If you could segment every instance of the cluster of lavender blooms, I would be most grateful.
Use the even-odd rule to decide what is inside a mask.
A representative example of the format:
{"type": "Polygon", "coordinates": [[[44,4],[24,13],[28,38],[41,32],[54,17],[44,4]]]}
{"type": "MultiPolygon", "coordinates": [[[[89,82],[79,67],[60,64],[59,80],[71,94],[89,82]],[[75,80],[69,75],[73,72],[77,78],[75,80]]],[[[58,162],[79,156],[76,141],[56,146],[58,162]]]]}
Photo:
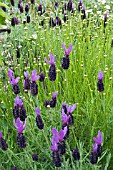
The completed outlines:
{"type": "MultiPolygon", "coordinates": [[[[34,96],[38,94],[38,86],[36,82],[38,80],[42,82],[43,82],[45,78],[45,74],[42,72],[39,73],[39,75],[37,75],[37,71],[35,70],[32,71],[31,79],[30,81],[28,71],[24,72],[25,79],[23,83],[24,85],[24,91],[27,92],[29,91],[27,90],[31,90],[32,97],[33,96],[34,96]]],[[[10,69],[8,69],[8,75],[10,79],[9,81],[12,85],[13,92],[16,94],[19,94],[20,92],[20,90],[18,82],[20,78],[21,77],[17,77],[15,80],[14,76],[14,72],[10,69]]]]}
{"type": "MultiPolygon", "coordinates": [[[[25,4],[25,8],[23,3],[22,0],[19,0],[18,3],[18,8],[21,14],[22,13],[25,11],[25,15],[27,15],[26,20],[23,21],[23,24],[30,23],[30,14],[29,13],[30,9],[30,5],[27,3],[25,4]]],[[[42,6],[42,2],[41,1],[38,7],[37,12],[40,14],[38,15],[42,15],[45,11],[42,6]]],[[[11,21],[11,25],[14,26],[18,24],[19,24],[19,22],[18,18],[17,18],[14,16],[11,21]]],[[[10,0],[12,7],[16,6],[15,5],[15,1],[14,0],[10,0]]],[[[31,5],[35,4],[35,1],[33,0],[31,0],[31,5]]]]}
{"type": "Polygon", "coordinates": [[[78,4],[78,11],[81,12],[82,16],[81,14],[81,18],[82,20],[86,19],[86,16],[85,7],[82,3],[82,0],[80,0],[78,4]]]}
{"type": "MultiPolygon", "coordinates": [[[[62,154],[63,156],[66,152],[66,146],[65,141],[69,136],[69,125],[72,125],[70,120],[73,119],[72,123],[74,124],[74,119],[70,116],[72,116],[72,112],[76,109],[76,104],[75,104],[72,106],[67,105],[66,103],[62,103],[62,119],[63,125],[62,123],[62,128],[58,133],[57,129],[53,128],[52,131],[53,135],[51,140],[52,146],[50,148],[52,151],[52,156],[53,164],[57,167],[61,167],[62,163],[62,154]]],[[[72,155],[75,160],[79,160],[80,158],[80,154],[78,150],[79,149],[74,149],[72,153],[72,155]]]]}
{"type": "Polygon", "coordinates": [[[92,145],[93,151],[90,155],[90,161],[92,164],[96,164],[98,160],[98,157],[100,157],[102,153],[102,134],[99,129],[97,137],[95,137],[94,136],[93,141],[96,143],[92,145]]]}

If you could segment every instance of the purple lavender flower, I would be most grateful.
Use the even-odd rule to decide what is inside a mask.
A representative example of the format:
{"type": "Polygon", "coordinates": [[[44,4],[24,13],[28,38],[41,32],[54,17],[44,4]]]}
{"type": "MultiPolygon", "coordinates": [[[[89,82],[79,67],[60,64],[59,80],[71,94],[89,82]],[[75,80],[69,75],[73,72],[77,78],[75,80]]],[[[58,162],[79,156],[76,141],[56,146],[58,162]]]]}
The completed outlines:
{"type": "Polygon", "coordinates": [[[38,85],[36,83],[37,79],[38,81],[40,77],[41,76],[37,75],[37,71],[35,70],[32,71],[31,79],[32,81],[30,85],[31,92],[32,96],[34,96],[38,94],[38,85]]]}
{"type": "Polygon", "coordinates": [[[97,88],[99,92],[100,92],[104,91],[104,87],[103,80],[104,76],[102,71],[101,73],[99,70],[98,75],[98,77],[97,88]]]}
{"type": "Polygon", "coordinates": [[[67,111],[70,116],[68,123],[69,125],[73,125],[74,123],[74,118],[72,114],[72,113],[76,108],[76,104],[72,105],[74,106],[70,106],[66,105],[67,111]]]}
{"type": "Polygon", "coordinates": [[[62,109],[62,123],[63,121],[62,129],[64,129],[67,125],[67,132],[64,138],[65,139],[69,137],[69,127],[68,123],[69,121],[70,115],[65,114],[64,109],[62,109]]]}
{"type": "Polygon", "coordinates": [[[102,143],[102,134],[99,129],[97,137],[94,137],[93,140],[97,145],[98,147],[97,146],[97,151],[98,157],[101,156],[102,152],[102,145],[101,147],[102,143]]]}
{"type": "Polygon", "coordinates": [[[106,12],[104,16],[104,27],[105,29],[107,24],[106,21],[107,23],[108,12],[106,12]]]}
{"type": "Polygon", "coordinates": [[[50,16],[49,25],[51,27],[55,27],[56,26],[56,22],[54,20],[52,16],[50,16]]]}
{"type": "Polygon", "coordinates": [[[55,20],[56,25],[57,25],[61,26],[62,24],[61,20],[57,15],[56,18],[56,22],[55,20]]]}
{"type": "Polygon", "coordinates": [[[4,151],[6,151],[8,148],[8,146],[5,140],[2,136],[2,132],[0,130],[0,148],[4,151]]]}
{"type": "Polygon", "coordinates": [[[67,10],[70,11],[72,10],[72,0],[69,0],[67,6],[67,10]]]}
{"type": "Polygon", "coordinates": [[[18,5],[18,7],[19,9],[21,5],[22,7],[22,0],[19,0],[18,5]]]}
{"type": "Polygon", "coordinates": [[[99,71],[98,74],[98,80],[102,80],[104,77],[103,72],[99,71]]]}
{"type": "Polygon", "coordinates": [[[14,167],[13,165],[12,170],[18,170],[18,169],[15,165],[14,167]]]}
{"type": "Polygon", "coordinates": [[[40,130],[44,128],[44,124],[40,114],[40,109],[39,108],[35,108],[36,114],[37,114],[36,119],[36,124],[37,126],[40,130]]]}
{"type": "Polygon", "coordinates": [[[27,15],[27,23],[30,23],[30,17],[31,16],[27,15]]]}
{"type": "Polygon", "coordinates": [[[63,19],[65,23],[68,19],[68,17],[67,12],[64,12],[64,14],[63,19]]]}
{"type": "Polygon", "coordinates": [[[41,16],[42,14],[42,3],[41,1],[38,7],[38,13],[39,11],[41,16]]]}
{"type": "Polygon", "coordinates": [[[62,59],[62,68],[64,69],[68,69],[69,67],[70,62],[69,55],[72,50],[72,45],[71,43],[68,49],[66,49],[64,42],[62,45],[63,50],[64,48],[65,55],[62,59]]]}
{"type": "Polygon", "coordinates": [[[78,7],[78,11],[80,12],[82,8],[82,0],[79,0],[78,7]]]}
{"type": "Polygon", "coordinates": [[[12,6],[16,5],[14,4],[14,0],[10,0],[12,6]]]}
{"type": "Polygon", "coordinates": [[[15,119],[14,122],[13,121],[15,128],[16,126],[16,128],[18,132],[18,133],[22,133],[26,126],[26,118],[24,124],[22,122],[19,117],[18,119],[17,117],[16,121],[15,119]]]}
{"type": "Polygon", "coordinates": [[[54,6],[57,7],[59,6],[59,3],[56,1],[55,0],[54,6]]]}
{"type": "Polygon", "coordinates": [[[97,151],[98,145],[96,144],[94,145],[92,145],[93,151],[92,153],[91,151],[90,157],[90,161],[92,164],[96,164],[98,160],[98,156],[97,151]]]}
{"type": "Polygon", "coordinates": [[[102,143],[102,133],[100,131],[99,129],[97,137],[94,137],[93,140],[97,145],[101,145],[102,143]]]}
{"type": "Polygon", "coordinates": [[[26,13],[30,12],[29,11],[29,6],[27,2],[25,8],[26,13]]]}
{"type": "Polygon", "coordinates": [[[36,154],[32,154],[32,158],[34,161],[38,161],[38,155],[36,154]]]}
{"type": "Polygon", "coordinates": [[[74,159],[75,160],[80,160],[80,154],[78,150],[79,149],[75,149],[72,151],[72,155],[74,159]]]}
{"type": "Polygon", "coordinates": [[[42,72],[40,72],[39,75],[40,76],[39,81],[42,82],[43,82],[45,78],[45,74],[42,72]]]}
{"type": "Polygon", "coordinates": [[[66,108],[67,105],[64,101],[62,104],[62,109],[64,109],[64,113],[67,114],[67,106],[66,108]]]}
{"type": "Polygon", "coordinates": [[[27,71],[25,72],[24,73],[25,78],[24,83],[24,90],[27,94],[28,90],[30,90],[30,80],[28,76],[29,76],[28,71],[27,71]]]}
{"type": "Polygon", "coordinates": [[[11,80],[14,76],[14,73],[9,67],[8,71],[8,75],[11,80]]]}
{"type": "Polygon", "coordinates": [[[17,96],[15,99],[15,101],[13,111],[14,118],[17,119],[19,117],[21,121],[25,121],[25,120],[27,116],[26,115],[26,111],[23,104],[23,101],[17,96]]]}
{"type": "Polygon", "coordinates": [[[52,146],[50,146],[50,148],[52,151],[52,161],[56,168],[57,167],[61,167],[62,160],[61,159],[60,154],[58,150],[58,144],[55,142],[53,138],[52,137],[51,143],[52,141],[52,146]]]}
{"type": "Polygon", "coordinates": [[[32,5],[33,4],[35,3],[35,0],[30,0],[32,5]]]}
{"type": "Polygon", "coordinates": [[[47,60],[47,58],[44,58],[44,61],[48,63],[49,65],[50,63],[49,74],[49,78],[51,81],[55,81],[56,77],[56,71],[55,62],[55,58],[52,54],[51,52],[50,55],[50,60],[47,60]]]}
{"type": "Polygon", "coordinates": [[[53,93],[52,94],[52,99],[50,100],[50,104],[49,102],[51,108],[54,108],[56,105],[56,96],[58,95],[58,91],[57,91],[53,93]]]}
{"type": "Polygon", "coordinates": [[[10,69],[8,69],[8,75],[10,79],[9,81],[12,85],[12,89],[15,94],[16,94],[20,93],[20,89],[18,83],[18,82],[20,78],[21,77],[14,78],[13,75],[14,77],[14,72],[10,69]]]}
{"type": "Polygon", "coordinates": [[[17,143],[19,148],[25,148],[26,146],[26,140],[24,134],[22,133],[26,126],[26,118],[24,124],[21,122],[20,118],[17,118],[15,122],[14,120],[14,125],[16,128],[18,132],[17,136],[16,137],[17,143]]]}
{"type": "Polygon", "coordinates": [[[64,125],[65,123],[66,127],[68,124],[68,120],[69,122],[70,115],[65,114],[64,109],[62,109],[62,121],[64,125]]]}
{"type": "Polygon", "coordinates": [[[82,5],[82,9],[81,14],[82,12],[81,18],[82,20],[86,19],[85,7],[86,6],[82,5]]]}

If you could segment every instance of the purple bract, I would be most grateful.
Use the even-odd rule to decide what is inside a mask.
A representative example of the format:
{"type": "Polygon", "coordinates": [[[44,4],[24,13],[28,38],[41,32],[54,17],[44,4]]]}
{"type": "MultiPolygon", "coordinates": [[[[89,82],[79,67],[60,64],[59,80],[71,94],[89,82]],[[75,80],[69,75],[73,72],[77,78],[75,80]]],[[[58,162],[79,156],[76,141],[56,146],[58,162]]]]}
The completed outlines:
{"type": "Polygon", "coordinates": [[[50,60],[49,60],[46,58],[44,58],[44,61],[51,65],[54,65],[55,63],[55,58],[51,52],[50,53],[50,60]]]}
{"type": "Polygon", "coordinates": [[[65,55],[69,55],[72,50],[72,45],[71,43],[68,49],[66,49],[65,44],[64,42],[62,45],[63,50],[64,48],[65,55]]]}
{"type": "Polygon", "coordinates": [[[18,132],[18,133],[22,133],[26,126],[26,118],[24,124],[22,122],[19,117],[18,119],[17,117],[16,121],[15,119],[14,122],[13,121],[15,128],[16,126],[16,128],[18,132]]]}

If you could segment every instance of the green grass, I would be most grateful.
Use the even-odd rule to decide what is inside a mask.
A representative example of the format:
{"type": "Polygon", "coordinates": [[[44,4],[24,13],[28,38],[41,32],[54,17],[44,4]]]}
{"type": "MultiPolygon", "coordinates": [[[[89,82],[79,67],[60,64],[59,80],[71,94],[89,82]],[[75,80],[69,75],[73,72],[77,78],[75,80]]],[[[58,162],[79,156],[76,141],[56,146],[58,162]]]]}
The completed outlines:
{"type": "MultiPolygon", "coordinates": [[[[76,169],[81,170],[111,170],[113,166],[113,138],[112,134],[113,124],[113,47],[111,47],[111,42],[113,34],[113,4],[109,1],[107,2],[110,7],[107,24],[105,31],[103,25],[103,15],[106,10],[105,5],[95,2],[97,6],[96,8],[89,0],[86,4],[84,0],[87,9],[92,9],[92,13],[87,13],[87,20],[82,21],[80,15],[77,10],[77,2],[75,2],[75,14],[68,13],[68,21],[62,25],[62,27],[49,28],[48,24],[50,13],[55,11],[50,2],[46,4],[47,10],[43,16],[39,16],[30,8],[31,23],[26,25],[20,24],[11,28],[11,34],[7,35],[7,39],[3,41],[0,47],[1,60],[0,61],[1,66],[0,97],[1,102],[0,113],[0,129],[9,146],[7,151],[0,150],[0,168],[5,168],[5,170],[11,170],[11,166],[16,166],[22,170],[33,170],[37,169],[46,170],[51,170],[55,168],[52,162],[51,152],[50,148],[51,144],[51,129],[56,127],[59,131],[62,125],[61,116],[61,105],[64,101],[71,105],[77,102],[77,109],[73,112],[74,120],[74,126],[70,128],[70,137],[68,138],[66,143],[67,151],[63,157],[61,169],[72,170],[76,169]],[[20,76],[19,84],[20,86],[20,92],[19,96],[24,99],[24,103],[27,113],[27,125],[24,133],[26,138],[27,146],[25,149],[18,149],[16,141],[16,130],[13,124],[13,116],[12,111],[14,104],[14,98],[17,96],[13,94],[11,84],[7,83],[9,79],[7,75],[8,68],[14,69],[15,76],[20,76]],[[40,70],[45,72],[46,76],[44,84],[38,81],[37,82],[40,91],[36,97],[32,97],[30,93],[25,94],[23,89],[24,71],[28,69],[30,76],[33,69],[36,69],[39,74],[40,70]],[[103,135],[103,152],[101,157],[96,165],[91,165],[89,158],[93,142],[92,138],[97,135],[99,129],[103,135]],[[45,57],[49,58],[49,52],[52,52],[56,59],[57,77],[53,84],[48,78],[49,65],[45,63],[44,58],[45,57]],[[63,70],[61,66],[61,60],[64,54],[62,47],[62,42],[65,42],[67,49],[71,43],[73,48],[70,54],[70,66],[68,70],[63,70]],[[54,91],[58,91],[57,104],[54,109],[44,107],[43,104],[46,99],[51,99],[51,96],[54,91]],[[36,114],[35,111],[35,107],[39,107],[41,110],[41,114],[45,125],[44,130],[39,130],[35,123],[36,114]],[[97,92],[98,71],[100,70],[104,72],[104,77],[103,81],[105,90],[101,93],[97,92]],[[79,162],[74,161],[71,154],[71,150],[77,147],[79,149],[81,157],[79,162]],[[31,156],[33,153],[37,153],[39,158],[39,162],[34,162],[31,156]],[[20,52],[21,55],[19,59],[16,58],[17,45],[21,45],[20,52]],[[39,25],[41,19],[45,19],[45,28],[39,25]],[[101,15],[96,12],[101,10],[101,15]]],[[[57,13],[61,19],[63,16],[61,12],[63,2],[56,13],[57,13]]],[[[24,13],[20,15],[18,12],[17,17],[22,20],[26,17],[24,13]]],[[[14,15],[8,17],[10,21],[14,15]]],[[[16,10],[13,8],[14,14],[16,10]]]]}

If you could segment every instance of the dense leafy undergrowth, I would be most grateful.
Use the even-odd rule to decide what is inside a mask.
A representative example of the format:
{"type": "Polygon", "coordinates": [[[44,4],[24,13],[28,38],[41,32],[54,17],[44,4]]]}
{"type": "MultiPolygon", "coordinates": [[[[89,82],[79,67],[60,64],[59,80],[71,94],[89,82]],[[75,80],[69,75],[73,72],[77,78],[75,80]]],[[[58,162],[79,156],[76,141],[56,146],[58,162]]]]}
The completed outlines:
{"type": "Polygon", "coordinates": [[[18,3],[16,0],[14,7],[7,3],[9,7],[6,11],[8,17],[6,20],[7,27],[11,29],[11,33],[7,34],[5,39],[1,40],[0,53],[0,66],[1,64],[0,73],[1,77],[0,86],[0,130],[8,146],[6,151],[0,149],[0,169],[10,170],[15,166],[20,170],[33,170],[37,169],[48,170],[56,169],[56,168],[52,161],[52,152],[50,148],[51,144],[52,128],[56,128],[59,132],[62,127],[62,103],[64,102],[69,105],[76,103],[76,108],[72,114],[74,118],[74,124],[69,126],[70,133],[68,138],[65,140],[66,148],[66,153],[62,156],[62,165],[59,169],[71,170],[72,169],[84,170],[97,169],[111,170],[113,166],[113,137],[112,133],[113,125],[113,38],[113,4],[111,1],[103,2],[82,2],[86,7],[82,6],[80,12],[78,10],[78,2],[73,1],[74,5],[70,11],[64,8],[64,1],[59,1],[56,7],[54,2],[42,1],[42,13],[38,11],[40,10],[38,1],[33,4],[28,3],[29,11],[25,13],[26,2],[22,2],[23,12],[18,7],[18,3]],[[17,135],[17,131],[14,125],[14,118],[13,111],[15,99],[18,95],[22,99],[27,116],[26,121],[26,126],[23,133],[26,140],[26,147],[22,149],[18,148],[16,136],[17,135]],[[38,85],[38,94],[33,96],[29,89],[27,94],[25,92],[23,83],[25,78],[24,72],[28,70],[30,79],[33,70],[37,70],[37,74],[43,71],[45,78],[43,82],[39,81],[37,77],[36,82],[38,85]],[[99,129],[102,133],[102,153],[96,164],[92,165],[90,156],[92,151],[93,137],[97,136],[99,129]],[[45,56],[49,61],[49,55],[50,51],[55,58],[56,76],[55,81],[50,81],[50,77],[48,76],[50,65],[44,60],[45,56]],[[20,93],[16,94],[12,90],[13,85],[9,82],[8,71],[9,67],[14,73],[14,77],[20,77],[18,84],[20,89],[20,93]],[[69,56],[70,63],[68,69],[64,69],[62,66],[62,59],[66,54],[65,50],[61,47],[64,42],[67,49],[72,45],[69,56]],[[45,127],[41,130],[36,126],[36,115],[35,108],[40,108],[41,117],[45,127]],[[50,101],[54,92],[58,92],[56,99],[56,107],[44,106],[44,102],[48,100],[50,101]],[[99,80],[98,73],[103,74],[102,83],[103,89],[99,91],[97,87],[97,83],[99,80]],[[72,152],[76,147],[80,154],[80,159],[75,161],[72,152]],[[32,154],[38,154],[38,161],[33,160],[32,154]],[[66,17],[66,21],[64,20],[64,16],[66,17]],[[49,21],[51,17],[53,20],[49,21]],[[27,21],[25,20],[28,15],[27,21]]]}

